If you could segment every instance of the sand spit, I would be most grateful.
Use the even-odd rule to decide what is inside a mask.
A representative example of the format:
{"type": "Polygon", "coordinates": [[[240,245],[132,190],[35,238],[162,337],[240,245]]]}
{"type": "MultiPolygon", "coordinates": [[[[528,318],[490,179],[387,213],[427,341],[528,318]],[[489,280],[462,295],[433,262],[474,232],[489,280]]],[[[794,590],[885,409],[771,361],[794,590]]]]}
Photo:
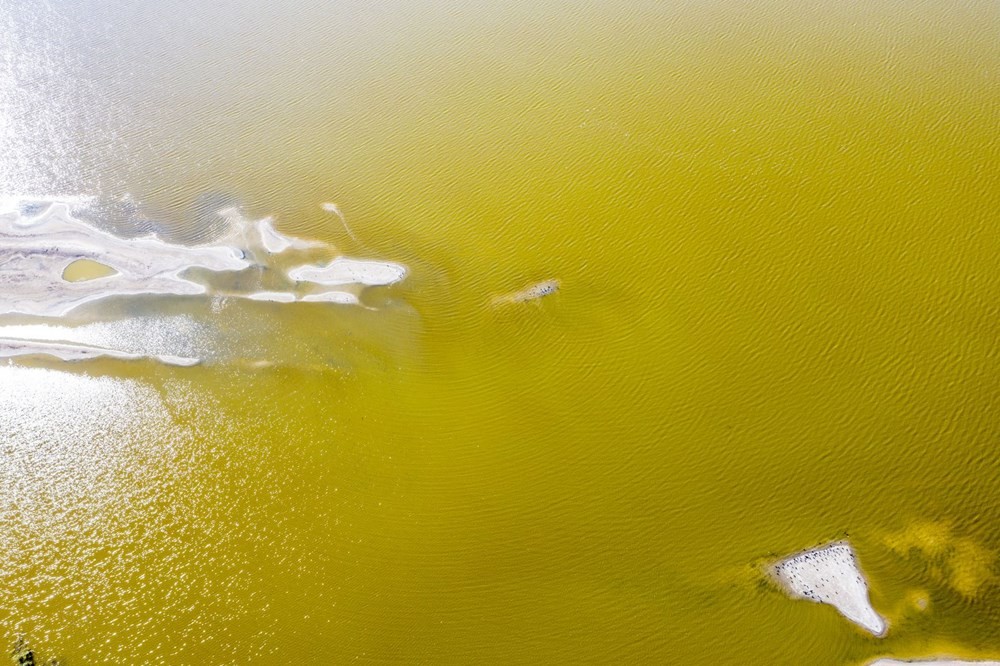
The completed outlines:
{"type": "Polygon", "coordinates": [[[885,636],[888,628],[887,622],[872,607],[869,598],[867,583],[858,565],[854,551],[847,542],[836,542],[795,554],[779,561],[770,567],[771,575],[791,597],[833,605],[843,616],[877,637],[885,636]]]}
{"type": "Polygon", "coordinates": [[[271,253],[282,253],[289,249],[298,250],[303,250],[315,247],[322,247],[322,243],[312,241],[308,241],[282,234],[275,229],[271,218],[266,218],[257,222],[256,227],[256,231],[264,249],[271,253]]]}
{"type": "Polygon", "coordinates": [[[52,357],[65,361],[74,361],[89,360],[103,357],[129,361],[134,360],[151,359],[168,365],[183,366],[192,366],[200,363],[200,359],[180,356],[152,354],[136,354],[108,348],[74,343],[0,338],[0,358],[43,355],[52,357]]]}

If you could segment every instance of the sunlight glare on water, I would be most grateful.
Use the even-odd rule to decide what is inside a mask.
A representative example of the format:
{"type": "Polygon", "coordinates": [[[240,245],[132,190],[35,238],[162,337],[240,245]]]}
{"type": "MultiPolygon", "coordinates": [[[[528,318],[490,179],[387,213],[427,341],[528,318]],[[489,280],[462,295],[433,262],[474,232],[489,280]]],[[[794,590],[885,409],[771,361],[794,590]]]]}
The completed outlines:
{"type": "Polygon", "coordinates": [[[1000,7],[994,1],[932,2],[473,2],[322,0],[122,3],[12,0],[0,5],[0,321],[0,471],[0,522],[10,545],[0,553],[0,639],[73,664],[302,663],[510,663],[865,664],[879,656],[1000,656],[1000,383],[996,259],[1000,252],[1000,7]],[[888,634],[876,639],[827,606],[787,597],[762,572],[778,558],[841,539],[851,544],[888,634]],[[60,276],[80,258],[120,271],[72,283],[60,276]],[[63,362],[44,352],[57,348],[90,360],[63,362]],[[30,236],[48,222],[59,237],[30,236]]]}

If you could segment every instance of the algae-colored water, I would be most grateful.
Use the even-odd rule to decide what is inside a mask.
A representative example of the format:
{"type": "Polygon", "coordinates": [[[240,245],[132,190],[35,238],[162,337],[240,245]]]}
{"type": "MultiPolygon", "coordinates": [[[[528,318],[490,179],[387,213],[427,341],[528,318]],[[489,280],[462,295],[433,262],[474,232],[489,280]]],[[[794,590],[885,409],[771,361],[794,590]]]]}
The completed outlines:
{"type": "Polygon", "coordinates": [[[0,367],[0,641],[24,640],[67,664],[518,663],[859,664],[878,655],[1000,655],[1000,306],[1000,7],[993,1],[941,2],[391,2],[61,3],[10,0],[0,6],[1,188],[3,195],[94,195],[107,204],[91,221],[115,232],[130,226],[194,244],[212,236],[220,206],[240,206],[249,217],[272,216],[284,232],[331,243],[345,254],[407,263],[405,282],[365,292],[365,307],[154,298],[138,306],[109,305],[97,319],[155,322],[142,329],[88,328],[148,341],[176,334],[179,321],[226,349],[225,360],[188,369],[108,360],[68,365],[35,359],[0,367]],[[762,581],[758,566],[769,559],[845,536],[854,544],[877,607],[892,623],[888,638],[872,639],[827,607],[789,599],[762,581]],[[559,280],[558,292],[526,303],[507,296],[543,280],[559,280]]]}

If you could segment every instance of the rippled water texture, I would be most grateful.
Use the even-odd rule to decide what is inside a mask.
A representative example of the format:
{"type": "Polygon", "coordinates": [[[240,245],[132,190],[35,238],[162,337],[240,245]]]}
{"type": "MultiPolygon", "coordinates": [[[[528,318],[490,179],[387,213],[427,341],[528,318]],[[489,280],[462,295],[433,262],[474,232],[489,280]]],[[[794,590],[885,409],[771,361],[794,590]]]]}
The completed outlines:
{"type": "Polygon", "coordinates": [[[59,656],[64,664],[383,663],[513,663],[864,664],[878,656],[1000,656],[1000,327],[1000,231],[1000,7],[994,2],[426,2],[52,2],[9,0],[0,4],[0,333],[0,485],[0,648],[23,638],[41,660],[59,656]],[[763,573],[782,557],[841,540],[849,543],[888,635],[877,639],[827,605],[785,595],[763,573]]]}

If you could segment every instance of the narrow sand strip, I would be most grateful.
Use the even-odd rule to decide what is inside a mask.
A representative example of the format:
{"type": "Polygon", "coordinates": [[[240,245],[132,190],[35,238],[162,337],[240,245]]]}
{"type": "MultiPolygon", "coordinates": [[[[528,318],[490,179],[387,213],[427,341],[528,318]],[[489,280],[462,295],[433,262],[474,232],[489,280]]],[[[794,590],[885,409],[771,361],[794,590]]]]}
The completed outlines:
{"type": "Polygon", "coordinates": [[[885,657],[868,662],[867,666],[905,666],[908,664],[934,664],[937,666],[1000,666],[1000,661],[966,661],[959,659],[891,659],[885,657]]]}
{"type": "Polygon", "coordinates": [[[303,266],[291,269],[288,274],[291,279],[298,281],[306,281],[321,285],[336,286],[351,284],[359,284],[369,286],[384,286],[403,280],[407,273],[406,268],[400,264],[385,261],[371,260],[361,260],[344,257],[338,257],[324,266],[303,266]]]}
{"type": "Polygon", "coordinates": [[[165,364],[179,366],[192,366],[200,363],[200,359],[180,356],[151,354],[147,355],[130,353],[108,348],[75,343],[26,340],[11,338],[0,338],[0,358],[6,358],[36,355],[46,355],[65,361],[75,361],[88,360],[103,357],[125,360],[134,360],[151,359],[165,364]]]}
{"type": "Polygon", "coordinates": [[[355,305],[359,304],[359,299],[355,295],[348,292],[338,291],[331,291],[305,295],[299,300],[303,302],[323,302],[355,305]]]}
{"type": "Polygon", "coordinates": [[[296,298],[294,294],[286,292],[264,291],[249,294],[245,297],[250,300],[286,303],[294,302],[296,298]]]}

